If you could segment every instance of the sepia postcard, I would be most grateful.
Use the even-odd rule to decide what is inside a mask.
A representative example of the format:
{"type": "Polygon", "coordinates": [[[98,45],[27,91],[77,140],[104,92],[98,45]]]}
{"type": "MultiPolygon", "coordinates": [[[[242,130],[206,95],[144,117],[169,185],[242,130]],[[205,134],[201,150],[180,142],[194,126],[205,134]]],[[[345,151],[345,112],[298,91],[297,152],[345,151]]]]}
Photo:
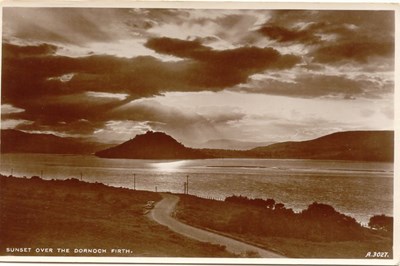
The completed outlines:
{"type": "Polygon", "coordinates": [[[0,263],[128,263],[154,265],[190,264],[225,265],[229,264],[280,265],[286,264],[398,265],[398,168],[395,133],[400,128],[399,111],[396,107],[398,76],[397,44],[399,8],[397,4],[328,4],[245,2],[116,2],[87,1],[43,2],[2,1],[0,204],[0,263]]]}

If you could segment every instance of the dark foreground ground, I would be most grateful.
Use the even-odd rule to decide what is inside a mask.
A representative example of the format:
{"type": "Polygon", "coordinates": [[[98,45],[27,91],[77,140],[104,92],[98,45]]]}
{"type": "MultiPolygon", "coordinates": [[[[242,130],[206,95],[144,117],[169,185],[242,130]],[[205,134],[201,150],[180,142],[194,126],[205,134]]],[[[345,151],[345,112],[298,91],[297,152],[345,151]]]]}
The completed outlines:
{"type": "Polygon", "coordinates": [[[182,195],[175,213],[175,218],[193,226],[214,231],[278,253],[290,258],[348,258],[371,259],[392,259],[392,229],[393,217],[387,217],[392,223],[372,225],[380,229],[373,230],[362,226],[354,219],[338,212],[328,205],[314,203],[300,213],[296,213],[289,209],[285,208],[283,204],[259,200],[253,200],[241,197],[231,197],[222,201],[210,200],[188,195],[182,195]]]}
{"type": "Polygon", "coordinates": [[[46,181],[39,178],[20,178],[0,176],[0,255],[76,256],[119,256],[166,257],[232,257],[233,255],[225,251],[224,247],[203,243],[186,238],[147,218],[143,213],[143,206],[149,201],[157,201],[161,199],[160,195],[152,192],[140,191],[109,187],[102,184],[97,184],[81,182],[75,179],[62,181],[46,181]]]}
{"type": "MultiPolygon", "coordinates": [[[[0,176],[0,255],[77,256],[108,256],[173,257],[233,257],[224,247],[200,242],[184,237],[153,221],[144,215],[143,208],[148,201],[158,201],[162,199],[158,193],[109,187],[102,184],[81,182],[76,179],[64,180],[42,180],[38,177],[34,178],[21,178],[0,176]]],[[[180,195],[181,199],[175,212],[175,218],[193,226],[216,232],[283,255],[290,258],[372,258],[383,259],[392,257],[392,232],[387,223],[375,223],[376,230],[360,226],[354,219],[337,212],[329,205],[313,204],[301,213],[296,213],[279,203],[268,201],[256,201],[240,197],[231,197],[223,201],[209,200],[187,195],[180,195]]]]}

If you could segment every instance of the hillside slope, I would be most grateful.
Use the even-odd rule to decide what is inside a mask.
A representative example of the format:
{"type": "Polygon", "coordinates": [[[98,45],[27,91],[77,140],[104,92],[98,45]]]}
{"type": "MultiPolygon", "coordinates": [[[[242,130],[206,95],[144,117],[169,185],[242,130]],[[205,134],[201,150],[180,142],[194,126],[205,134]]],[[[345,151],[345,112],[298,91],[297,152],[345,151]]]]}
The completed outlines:
{"type": "Polygon", "coordinates": [[[35,134],[22,132],[22,131],[8,129],[6,130],[1,130],[1,153],[36,153],[59,154],[90,154],[101,148],[105,148],[104,144],[84,142],[78,139],[60,137],[50,134],[35,134]]]}
{"type": "Polygon", "coordinates": [[[249,151],[257,157],[262,158],[285,158],[308,159],[323,159],[346,160],[375,161],[394,161],[394,131],[349,131],[347,132],[338,132],[312,140],[296,142],[286,142],[278,143],[263,147],[258,147],[249,151]]]}

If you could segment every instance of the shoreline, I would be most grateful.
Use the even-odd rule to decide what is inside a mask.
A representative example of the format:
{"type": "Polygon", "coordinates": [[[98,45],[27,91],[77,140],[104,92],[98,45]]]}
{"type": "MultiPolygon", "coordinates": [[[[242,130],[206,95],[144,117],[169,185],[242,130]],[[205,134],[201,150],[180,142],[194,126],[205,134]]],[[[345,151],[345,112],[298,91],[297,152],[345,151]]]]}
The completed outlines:
{"type": "MultiPolygon", "coordinates": [[[[362,213],[358,215],[357,212],[347,211],[343,210],[333,203],[325,201],[318,202],[323,203],[332,206],[339,211],[344,214],[350,216],[355,219],[364,227],[368,227],[368,222],[370,218],[376,215],[380,214],[388,216],[393,216],[393,213],[384,212],[363,214],[362,213]]],[[[93,180],[90,181],[86,179],[81,180],[75,177],[64,177],[63,179],[43,177],[42,180],[49,181],[59,181],[74,180],[91,184],[101,184],[112,188],[134,190],[133,186],[114,185],[109,183],[101,182],[93,180]]],[[[299,205],[295,203],[290,203],[286,201],[281,201],[284,205],[289,207],[298,213],[305,209],[305,208],[314,201],[310,200],[309,202],[305,202],[299,205]]],[[[195,193],[190,195],[204,199],[214,200],[223,202],[226,197],[234,196],[236,194],[231,194],[224,196],[205,196],[204,193],[195,193]]],[[[143,191],[154,192],[162,192],[171,193],[177,195],[184,195],[183,193],[159,189],[156,191],[154,187],[153,189],[136,189],[139,191],[143,191]]],[[[24,176],[16,176],[12,176],[12,177],[24,179],[30,179],[30,177],[24,176]]],[[[10,177],[12,175],[7,175],[0,172],[0,176],[10,177]]],[[[255,198],[250,196],[249,198],[255,198]]],[[[36,177],[40,178],[39,176],[36,177]]]]}

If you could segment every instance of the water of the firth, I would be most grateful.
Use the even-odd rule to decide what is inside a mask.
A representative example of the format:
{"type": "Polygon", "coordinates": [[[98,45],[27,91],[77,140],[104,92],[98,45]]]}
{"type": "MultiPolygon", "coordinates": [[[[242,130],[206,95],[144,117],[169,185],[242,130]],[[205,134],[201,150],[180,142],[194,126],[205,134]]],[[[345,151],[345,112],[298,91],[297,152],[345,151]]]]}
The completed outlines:
{"type": "Polygon", "coordinates": [[[1,154],[1,173],[5,175],[24,176],[43,175],[43,179],[65,179],[73,177],[79,179],[82,172],[83,180],[91,182],[100,182],[111,186],[134,188],[134,173],[136,181],[136,189],[154,191],[157,186],[157,191],[166,191],[182,193],[186,176],[189,175],[189,194],[220,199],[232,195],[242,195],[254,198],[272,198],[297,211],[305,208],[314,201],[329,204],[339,211],[349,215],[366,224],[371,216],[377,214],[393,215],[393,163],[310,160],[235,159],[181,160],[177,161],[147,160],[109,159],[98,158],[94,156],[67,155],[20,154],[1,154]]]}

